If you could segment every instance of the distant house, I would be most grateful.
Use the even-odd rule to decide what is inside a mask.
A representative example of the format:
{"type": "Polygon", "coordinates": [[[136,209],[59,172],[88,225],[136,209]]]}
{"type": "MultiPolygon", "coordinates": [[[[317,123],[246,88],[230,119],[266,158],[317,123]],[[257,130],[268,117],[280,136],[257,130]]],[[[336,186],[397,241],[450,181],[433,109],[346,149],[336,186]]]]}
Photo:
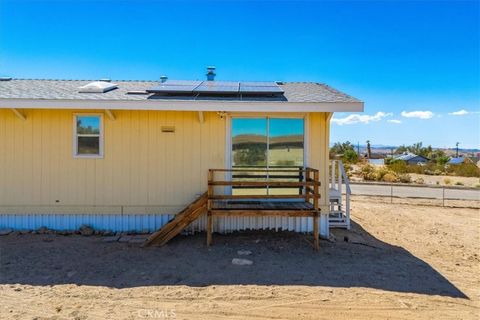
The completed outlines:
{"type": "Polygon", "coordinates": [[[461,164],[465,162],[466,158],[462,157],[454,157],[450,159],[447,163],[448,164],[461,164]]]}
{"type": "Polygon", "coordinates": [[[411,153],[405,153],[403,154],[394,156],[393,159],[394,161],[398,161],[399,160],[404,161],[408,164],[424,164],[428,162],[430,160],[429,159],[420,155],[418,155],[411,153]]]}
{"type": "Polygon", "coordinates": [[[460,164],[464,163],[475,164],[478,166],[479,162],[480,162],[478,158],[476,157],[453,157],[446,163],[449,164],[460,164]]]}

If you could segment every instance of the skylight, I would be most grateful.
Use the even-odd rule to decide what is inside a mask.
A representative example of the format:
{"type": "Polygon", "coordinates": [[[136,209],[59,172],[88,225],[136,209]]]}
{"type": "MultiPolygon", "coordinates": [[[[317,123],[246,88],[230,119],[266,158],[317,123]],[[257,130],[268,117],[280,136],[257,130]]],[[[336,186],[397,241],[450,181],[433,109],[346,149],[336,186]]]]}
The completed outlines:
{"type": "Polygon", "coordinates": [[[117,84],[111,83],[112,82],[100,81],[95,81],[83,86],[79,87],[79,93],[104,93],[118,88],[117,84]]]}

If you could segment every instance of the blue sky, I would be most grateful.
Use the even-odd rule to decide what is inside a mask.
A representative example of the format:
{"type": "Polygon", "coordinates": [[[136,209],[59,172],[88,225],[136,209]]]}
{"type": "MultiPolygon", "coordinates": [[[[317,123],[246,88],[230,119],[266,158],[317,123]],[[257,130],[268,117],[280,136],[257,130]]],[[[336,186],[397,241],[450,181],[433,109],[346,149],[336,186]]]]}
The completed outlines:
{"type": "Polygon", "coordinates": [[[263,1],[209,1],[50,1],[0,0],[0,74],[21,78],[97,79],[103,77],[118,79],[157,79],[164,74],[176,79],[196,79],[204,77],[205,65],[217,65],[218,80],[271,80],[324,82],[365,101],[365,113],[356,115],[335,114],[331,142],[348,140],[363,143],[368,139],[374,144],[408,144],[420,141],[440,147],[453,147],[458,140],[461,147],[480,147],[480,73],[479,24],[480,6],[478,1],[328,1],[263,1]]]}

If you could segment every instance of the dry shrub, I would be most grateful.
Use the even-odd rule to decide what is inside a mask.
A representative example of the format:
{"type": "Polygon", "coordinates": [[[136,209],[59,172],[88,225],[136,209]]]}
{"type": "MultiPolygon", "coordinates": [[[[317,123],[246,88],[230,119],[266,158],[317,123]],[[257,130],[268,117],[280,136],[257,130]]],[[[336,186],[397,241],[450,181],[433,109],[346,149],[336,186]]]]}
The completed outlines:
{"type": "Polygon", "coordinates": [[[410,175],[408,174],[402,174],[398,176],[398,177],[400,181],[400,182],[405,183],[411,183],[412,180],[410,175]]]}
{"type": "Polygon", "coordinates": [[[361,171],[360,173],[363,179],[367,181],[372,181],[376,180],[376,171],[375,169],[372,165],[368,164],[361,167],[361,171]]]}
{"type": "Polygon", "coordinates": [[[397,182],[398,182],[398,177],[393,173],[389,172],[385,174],[384,174],[382,178],[382,181],[387,182],[392,182],[390,183],[397,182]]]}
{"type": "Polygon", "coordinates": [[[444,180],[444,184],[449,185],[453,182],[452,181],[450,178],[445,178],[444,180]]]}
{"type": "Polygon", "coordinates": [[[421,178],[417,178],[415,181],[416,184],[425,184],[425,183],[424,179],[420,177],[421,178]]]}

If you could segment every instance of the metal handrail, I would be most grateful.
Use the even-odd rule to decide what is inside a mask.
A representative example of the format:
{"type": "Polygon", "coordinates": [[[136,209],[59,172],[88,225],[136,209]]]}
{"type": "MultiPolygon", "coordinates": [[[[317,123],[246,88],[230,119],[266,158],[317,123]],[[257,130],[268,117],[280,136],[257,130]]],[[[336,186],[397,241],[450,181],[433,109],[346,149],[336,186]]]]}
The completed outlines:
{"type": "Polygon", "coordinates": [[[338,162],[338,163],[341,175],[345,184],[346,188],[346,192],[350,194],[351,194],[351,190],[349,180],[344,168],[343,163],[340,159],[338,162]]]}

